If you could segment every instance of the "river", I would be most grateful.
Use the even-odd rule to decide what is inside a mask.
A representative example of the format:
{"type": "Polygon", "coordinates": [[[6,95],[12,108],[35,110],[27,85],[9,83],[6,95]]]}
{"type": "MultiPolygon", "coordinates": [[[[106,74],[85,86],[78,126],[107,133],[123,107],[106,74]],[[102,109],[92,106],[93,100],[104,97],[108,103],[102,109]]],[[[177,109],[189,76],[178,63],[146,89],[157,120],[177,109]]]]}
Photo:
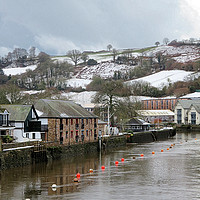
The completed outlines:
{"type": "Polygon", "coordinates": [[[172,139],[158,142],[141,144],[131,144],[126,147],[97,155],[91,155],[85,158],[82,157],[69,160],[60,160],[39,164],[6,170],[0,172],[0,199],[4,200],[7,199],[19,200],[24,199],[62,199],[92,199],[105,200],[110,199],[158,200],[181,199],[200,199],[200,134],[190,133],[179,133],[172,139]],[[78,183],[73,181],[78,171],[81,175],[78,183]],[[100,169],[103,164],[105,166],[105,170],[100,169]],[[118,165],[114,164],[116,160],[120,163],[118,165]],[[56,183],[56,188],[50,187],[56,183]],[[90,169],[93,169],[93,173],[89,173],[90,169]],[[124,157],[124,163],[120,160],[124,157]],[[154,150],[155,154],[151,154],[154,150]],[[143,158],[140,154],[144,154],[143,158]]]}

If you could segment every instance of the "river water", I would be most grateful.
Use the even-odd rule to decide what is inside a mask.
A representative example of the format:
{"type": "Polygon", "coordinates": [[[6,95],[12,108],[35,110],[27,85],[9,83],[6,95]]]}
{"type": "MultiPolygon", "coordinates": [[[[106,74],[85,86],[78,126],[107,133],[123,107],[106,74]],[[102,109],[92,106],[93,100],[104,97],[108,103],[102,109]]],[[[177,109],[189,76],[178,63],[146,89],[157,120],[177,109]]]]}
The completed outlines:
{"type": "Polygon", "coordinates": [[[131,144],[126,147],[99,155],[92,155],[86,158],[82,157],[70,160],[60,160],[18,168],[8,170],[0,172],[0,200],[10,199],[16,200],[27,199],[90,199],[94,200],[111,199],[158,200],[181,199],[200,199],[200,134],[190,133],[191,134],[179,133],[174,138],[165,141],[143,144],[131,144]],[[81,175],[78,183],[73,181],[78,171],[81,175]],[[51,188],[52,184],[56,184],[57,188],[51,188]],[[103,164],[105,166],[105,170],[100,169],[103,164]],[[114,164],[116,160],[120,163],[118,165],[114,164]],[[93,173],[89,173],[90,169],[93,169],[93,173]],[[120,160],[124,157],[124,163],[120,160]],[[156,154],[151,154],[153,150],[156,154]],[[144,154],[143,158],[140,154],[144,154]]]}

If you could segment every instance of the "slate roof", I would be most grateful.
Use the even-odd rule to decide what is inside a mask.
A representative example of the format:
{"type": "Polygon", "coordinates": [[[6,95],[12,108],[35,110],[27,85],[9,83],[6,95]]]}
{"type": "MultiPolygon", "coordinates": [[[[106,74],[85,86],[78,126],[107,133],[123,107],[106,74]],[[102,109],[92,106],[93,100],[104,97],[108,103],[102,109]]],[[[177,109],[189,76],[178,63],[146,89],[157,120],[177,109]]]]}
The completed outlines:
{"type": "Polygon", "coordinates": [[[195,103],[190,106],[194,106],[194,107],[199,114],[200,112],[200,101],[199,103],[195,103]]]}
{"type": "Polygon", "coordinates": [[[200,103],[200,100],[178,100],[177,104],[178,103],[180,103],[183,108],[185,109],[189,109],[192,104],[194,104],[192,105],[200,103]]]}
{"type": "Polygon", "coordinates": [[[15,105],[9,104],[7,105],[0,105],[0,110],[3,109],[3,110],[7,110],[9,114],[9,120],[12,121],[25,121],[28,116],[28,115],[32,108],[32,105],[15,105]]]}
{"type": "Polygon", "coordinates": [[[126,125],[146,125],[150,124],[145,122],[145,121],[135,118],[134,118],[130,119],[130,120],[126,122],[126,125]]]}
{"type": "Polygon", "coordinates": [[[39,117],[46,118],[97,118],[97,116],[89,112],[85,109],[72,101],[57,100],[53,100],[41,99],[35,105],[36,111],[40,111],[38,113],[39,117]]]}

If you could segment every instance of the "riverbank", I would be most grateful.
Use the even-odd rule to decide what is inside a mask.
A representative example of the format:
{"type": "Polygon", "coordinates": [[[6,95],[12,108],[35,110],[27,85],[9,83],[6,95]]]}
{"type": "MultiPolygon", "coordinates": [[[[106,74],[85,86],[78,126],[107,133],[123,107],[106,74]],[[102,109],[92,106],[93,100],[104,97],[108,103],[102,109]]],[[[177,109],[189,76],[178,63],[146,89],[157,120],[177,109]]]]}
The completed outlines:
{"type": "Polygon", "coordinates": [[[100,150],[100,144],[102,150],[110,150],[121,147],[126,146],[127,143],[145,143],[157,141],[162,140],[166,140],[170,137],[174,136],[176,132],[171,129],[166,129],[166,130],[142,132],[131,134],[115,136],[103,137],[99,144],[99,141],[87,143],[80,143],[72,145],[57,145],[48,147],[39,145],[40,146],[29,145],[28,148],[24,148],[20,147],[20,149],[15,148],[15,150],[12,149],[0,152],[0,170],[4,170],[10,168],[28,165],[39,162],[44,162],[59,159],[64,159],[79,158],[92,153],[98,153],[100,150]]]}
{"type": "Polygon", "coordinates": [[[163,129],[161,130],[156,130],[141,132],[137,132],[132,134],[128,134],[127,137],[127,142],[130,143],[146,143],[153,142],[157,141],[166,140],[176,135],[176,129],[163,129]]]}

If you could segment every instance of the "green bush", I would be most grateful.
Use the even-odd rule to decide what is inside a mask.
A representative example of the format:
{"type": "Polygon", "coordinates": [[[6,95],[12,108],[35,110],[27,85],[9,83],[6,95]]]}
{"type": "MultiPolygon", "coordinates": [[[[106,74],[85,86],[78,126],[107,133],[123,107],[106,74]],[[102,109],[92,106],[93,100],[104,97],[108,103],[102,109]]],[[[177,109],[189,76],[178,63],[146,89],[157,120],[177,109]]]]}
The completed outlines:
{"type": "Polygon", "coordinates": [[[1,137],[3,138],[2,139],[3,143],[10,143],[14,141],[12,140],[14,140],[12,136],[6,135],[1,137]]]}

